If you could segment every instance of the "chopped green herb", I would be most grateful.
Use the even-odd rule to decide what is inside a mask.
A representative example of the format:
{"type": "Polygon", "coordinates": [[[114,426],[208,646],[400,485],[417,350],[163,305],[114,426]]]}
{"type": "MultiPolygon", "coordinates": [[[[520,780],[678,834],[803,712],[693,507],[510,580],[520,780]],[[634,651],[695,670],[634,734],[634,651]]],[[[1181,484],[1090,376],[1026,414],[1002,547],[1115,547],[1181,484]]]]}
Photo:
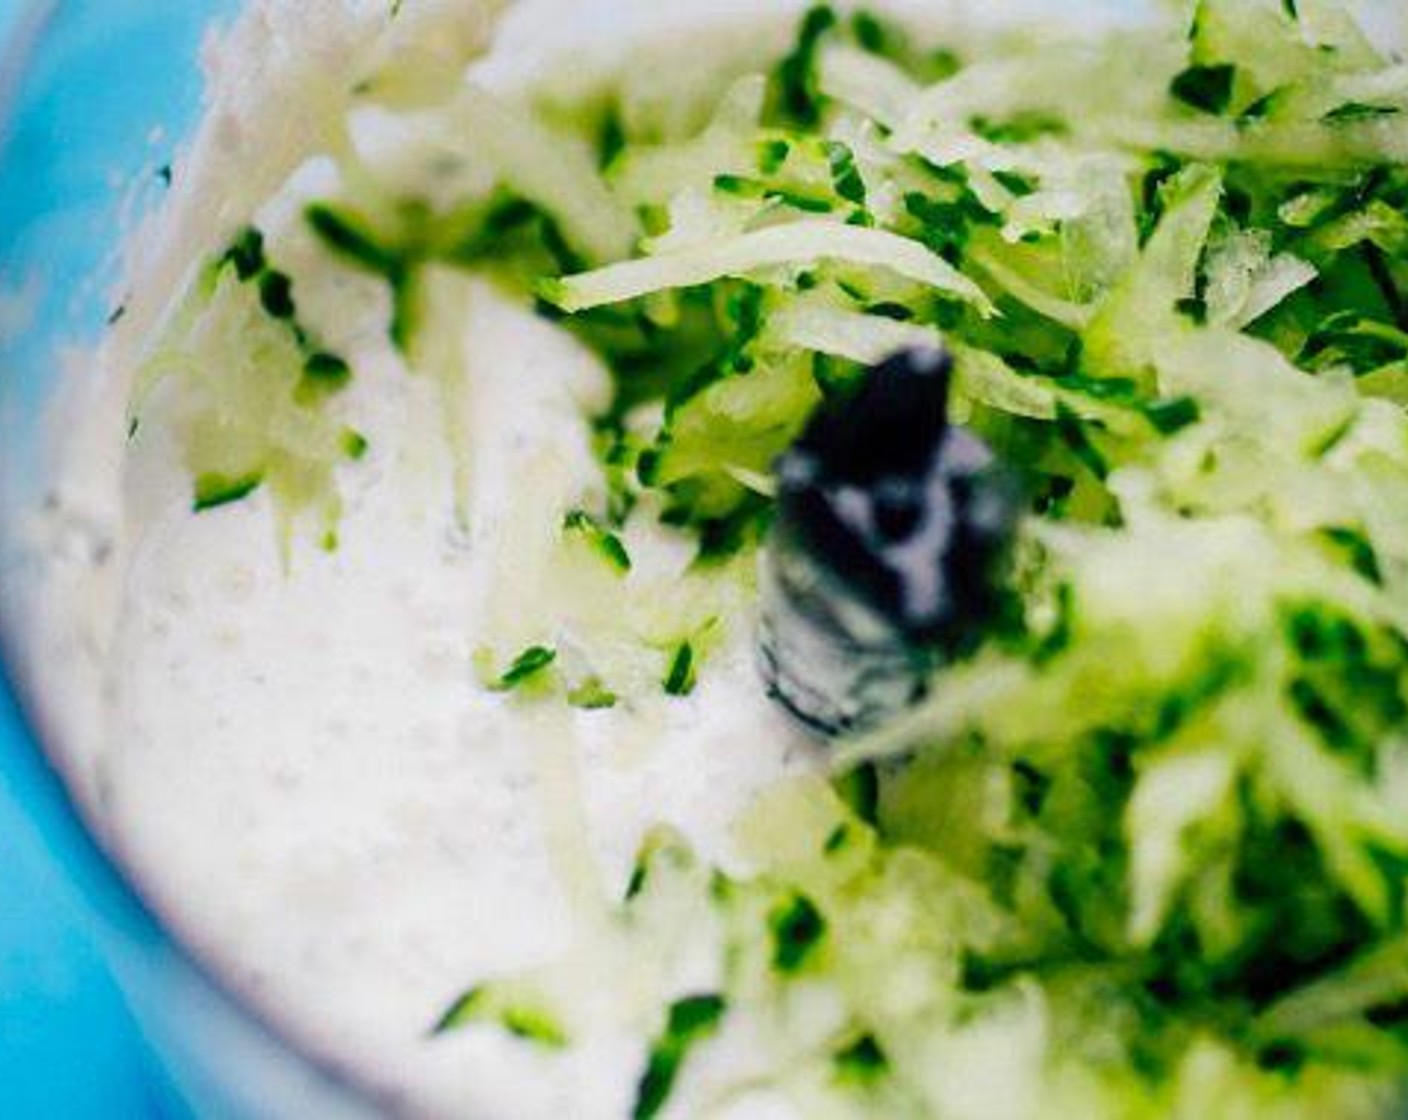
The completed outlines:
{"type": "MultiPolygon", "coordinates": [[[[1337,366],[1346,367],[1359,376],[1366,375],[1408,357],[1408,332],[1354,311],[1333,312],[1315,327],[1306,339],[1300,358],[1312,369],[1321,370],[1337,366]]],[[[1390,298],[1385,294],[1385,303],[1390,298]]]]}
{"type": "Polygon", "coordinates": [[[557,651],[541,646],[534,646],[521,653],[511,667],[499,679],[498,688],[503,691],[509,691],[520,687],[533,680],[549,668],[557,660],[557,651]]]}
{"type": "Polygon", "coordinates": [[[1075,413],[1063,405],[1057,405],[1056,429],[1062,440],[1078,461],[1088,469],[1097,479],[1104,481],[1110,472],[1109,463],[1087,434],[1086,423],[1075,413]]]}
{"type": "Polygon", "coordinates": [[[865,10],[859,10],[854,13],[851,19],[851,30],[858,46],[871,53],[885,55],[889,49],[889,36],[887,26],[875,13],[865,10]]]}
{"type": "Polygon", "coordinates": [[[1350,124],[1378,120],[1399,115],[1403,111],[1401,107],[1392,105],[1380,105],[1357,102],[1348,102],[1326,113],[1321,119],[1328,124],[1350,124]]]}
{"type": "Polygon", "coordinates": [[[343,433],[342,440],[342,449],[345,456],[351,461],[359,461],[365,458],[370,446],[368,439],[361,433],[348,427],[343,433]]]}
{"type": "Polygon", "coordinates": [[[516,1036],[551,1049],[561,1049],[566,1047],[570,1040],[565,1030],[555,1017],[539,1008],[527,1006],[508,1006],[500,1014],[501,1021],[505,1029],[516,1036]]]}
{"type": "Polygon", "coordinates": [[[865,309],[867,314],[874,315],[890,319],[897,322],[908,322],[913,320],[917,313],[913,308],[898,302],[885,301],[872,304],[865,309]]]}
{"type": "Polygon", "coordinates": [[[563,233],[560,225],[551,216],[544,214],[540,216],[539,235],[542,243],[552,256],[560,273],[565,274],[581,272],[587,268],[586,261],[577,253],[563,233]]]}
{"type": "Polygon", "coordinates": [[[825,146],[836,192],[841,198],[863,208],[867,201],[867,191],[866,186],[857,166],[853,152],[847,145],[838,141],[829,141],[825,146]]]}
{"type": "Polygon", "coordinates": [[[653,1120],[667,1104],[680,1070],[694,1047],[717,1033],[726,1009],[726,1003],[720,995],[700,995],[679,1000],[670,1007],[664,1032],[651,1048],[646,1070],[638,1086],[637,1098],[632,1113],[633,1120],[653,1120]]]}
{"type": "Polygon", "coordinates": [[[735,175],[726,174],[717,176],[714,181],[714,188],[723,193],[745,198],[766,199],[780,202],[807,213],[828,213],[835,209],[835,203],[829,198],[810,195],[793,188],[772,185],[758,180],[735,175]]]}
{"type": "Polygon", "coordinates": [[[873,826],[877,824],[879,815],[880,785],[878,771],[873,763],[864,763],[837,777],[835,784],[837,794],[859,820],[873,826]]]}
{"type": "Polygon", "coordinates": [[[254,227],[246,227],[235,239],[222,260],[234,267],[238,279],[243,282],[249,282],[261,274],[266,266],[264,252],[264,239],[262,233],[254,227]]]}
{"type": "Polygon", "coordinates": [[[1251,125],[1268,117],[1272,111],[1282,99],[1282,91],[1275,91],[1256,99],[1241,112],[1237,119],[1239,125],[1251,125]]]}
{"type": "Polygon", "coordinates": [[[692,643],[686,642],[679,647],[673,657],[663,686],[667,694],[678,697],[686,696],[693,692],[697,683],[697,667],[695,661],[695,653],[692,643]]]}
{"type": "Polygon", "coordinates": [[[571,511],[565,517],[564,528],[567,532],[578,534],[592,546],[610,565],[623,574],[631,570],[632,562],[628,552],[620,538],[602,526],[596,519],[582,511],[571,511]]]}
{"type": "Polygon", "coordinates": [[[786,118],[802,126],[811,126],[817,123],[821,115],[819,90],[815,71],[817,54],[822,40],[838,23],[838,17],[831,7],[823,5],[811,8],[803,19],[793,51],[780,64],[773,78],[780,109],[786,118]]]}
{"type": "Polygon", "coordinates": [[[1061,118],[1037,111],[1026,111],[1001,120],[995,120],[982,116],[973,117],[969,126],[979,135],[990,142],[1000,144],[1028,144],[1045,137],[1066,136],[1069,132],[1069,126],[1061,118]]]}
{"type": "Polygon", "coordinates": [[[796,972],[807,962],[818,947],[826,932],[827,926],[826,920],[809,898],[797,893],[778,904],[771,913],[769,921],[773,946],[772,963],[780,973],[788,974],[796,972]]]}
{"type": "Polygon", "coordinates": [[[470,990],[453,1003],[432,1029],[432,1036],[447,1034],[474,1023],[496,1023],[511,1034],[549,1049],[563,1049],[571,1042],[566,1031],[556,1017],[540,1006],[490,985],[484,985],[470,990]]]}
{"type": "Polygon", "coordinates": [[[1189,319],[1197,325],[1206,325],[1208,309],[1205,299],[1198,296],[1182,298],[1174,305],[1177,313],[1189,319]]]}
{"type": "Polygon", "coordinates": [[[699,538],[698,562],[704,565],[721,563],[758,544],[765,535],[772,516],[771,506],[757,495],[746,499],[732,512],[724,517],[703,520],[696,525],[699,538]]]}
{"type": "Polygon", "coordinates": [[[713,180],[714,189],[724,193],[744,197],[762,198],[767,192],[767,187],[765,183],[752,178],[731,174],[719,174],[713,180]]]}
{"type": "Polygon", "coordinates": [[[844,823],[837,826],[828,836],[823,846],[823,851],[829,855],[833,855],[845,849],[851,840],[851,825],[844,823]]]}
{"type": "Polygon", "coordinates": [[[604,115],[598,140],[598,166],[603,170],[609,170],[627,146],[627,138],[619,110],[613,109],[604,115]]]}
{"type": "Polygon", "coordinates": [[[1379,291],[1401,337],[1408,342],[1408,299],[1400,288],[1395,273],[1395,266],[1390,261],[1383,247],[1372,242],[1366,242],[1361,247],[1361,253],[1372,279],[1379,291]]]}
{"type": "Polygon", "coordinates": [[[835,1054],[834,1063],[837,1077],[841,1083],[867,1089],[884,1078],[889,1072],[889,1063],[883,1050],[873,1035],[867,1033],[835,1054]]]}
{"type": "Polygon", "coordinates": [[[951,263],[961,263],[963,253],[975,227],[995,224],[996,218],[965,186],[955,199],[931,197],[919,192],[908,192],[904,198],[905,211],[918,223],[917,234],[926,245],[951,263]]]}
{"type": "Polygon", "coordinates": [[[942,81],[957,74],[963,68],[963,61],[959,54],[951,48],[941,47],[930,52],[926,60],[924,76],[930,81],[935,82],[942,81]]]}
{"type": "Polygon", "coordinates": [[[1163,215],[1166,192],[1185,166],[1182,159],[1170,153],[1159,151],[1151,154],[1151,165],[1145,173],[1140,186],[1140,202],[1139,227],[1141,245],[1146,242],[1163,215]]]}
{"type": "Polygon", "coordinates": [[[345,389],[352,381],[352,371],[347,362],[335,355],[318,352],[309,356],[305,362],[302,376],[295,392],[296,398],[300,404],[315,405],[345,389]]]}
{"type": "Polygon", "coordinates": [[[1196,399],[1186,396],[1153,402],[1144,408],[1145,415],[1158,431],[1165,435],[1171,435],[1195,423],[1200,419],[1201,411],[1196,399]]]}
{"type": "Polygon", "coordinates": [[[637,457],[636,470],[637,477],[642,486],[649,488],[654,486],[658,480],[663,451],[661,447],[643,449],[637,457]]]}
{"type": "Polygon", "coordinates": [[[609,690],[599,678],[591,677],[574,688],[568,694],[568,701],[570,705],[581,710],[593,711],[615,708],[619,699],[615,693],[609,690]]]}
{"type": "Polygon", "coordinates": [[[253,493],[263,484],[263,475],[259,473],[235,477],[212,473],[199,475],[196,481],[193,508],[197,514],[239,502],[253,493]]]}
{"type": "Polygon", "coordinates": [[[629,902],[639,897],[645,889],[658,865],[666,863],[677,868],[689,867],[693,862],[693,854],[678,832],[666,826],[656,826],[647,834],[637,854],[625,895],[625,901],[629,902]]]}
{"type": "Polygon", "coordinates": [[[1038,181],[1032,177],[1015,172],[1001,170],[993,171],[993,178],[1001,185],[1018,198],[1026,197],[1035,193],[1038,188],[1038,181]]]}
{"type": "Polygon", "coordinates": [[[1327,541],[1343,552],[1355,572],[1374,584],[1383,584],[1383,574],[1375,551],[1372,545],[1363,533],[1347,527],[1332,527],[1322,531],[1327,541]]]}
{"type": "Polygon", "coordinates": [[[758,161],[760,171],[766,175],[773,175],[780,171],[786,164],[791,154],[791,145],[786,139],[770,139],[765,141],[760,145],[758,161]]]}
{"type": "Polygon", "coordinates": [[[473,1022],[479,1021],[483,1009],[487,1003],[488,990],[483,987],[476,987],[464,993],[450,1006],[433,1027],[431,1033],[435,1035],[445,1034],[473,1022]]]}
{"type": "Polygon", "coordinates": [[[310,227],[328,248],[347,260],[369,271],[385,276],[401,273],[404,269],[401,256],[385,247],[361,217],[347,209],[324,203],[309,205],[304,215],[310,227]]]}
{"type": "Polygon", "coordinates": [[[266,269],[259,277],[259,291],[261,304],[266,312],[275,319],[290,320],[295,317],[296,309],[292,294],[292,283],[289,277],[281,272],[266,269]]]}
{"type": "Polygon", "coordinates": [[[1237,68],[1229,63],[1208,66],[1193,66],[1183,71],[1173,80],[1170,90],[1173,97],[1183,103],[1202,112],[1214,115],[1223,115],[1231,103],[1237,68]]]}

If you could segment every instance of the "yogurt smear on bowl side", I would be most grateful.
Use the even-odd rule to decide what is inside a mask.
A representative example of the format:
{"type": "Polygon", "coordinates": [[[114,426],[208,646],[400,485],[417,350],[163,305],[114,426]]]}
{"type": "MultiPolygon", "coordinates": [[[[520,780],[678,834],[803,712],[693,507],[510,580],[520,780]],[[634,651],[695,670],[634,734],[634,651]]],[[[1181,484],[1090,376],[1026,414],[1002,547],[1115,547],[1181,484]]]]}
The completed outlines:
{"type": "Polygon", "coordinates": [[[96,829],[174,930],[293,1042],[401,1113],[439,1116],[969,1116],[1391,1115],[1408,1069],[1404,987],[1408,646],[1397,510],[1407,498],[1408,91],[1396,62],[1335,3],[1202,1],[1190,23],[1113,6],[1081,33],[945,4],[854,10],[621,4],[588,33],[554,4],[263,2],[211,41],[209,110],[162,206],[129,240],[120,315],[58,402],[53,496],[33,525],[43,567],[33,608],[32,676],[74,684],[41,692],[50,746],[96,829]],[[883,674],[881,711],[848,693],[883,674]]]}

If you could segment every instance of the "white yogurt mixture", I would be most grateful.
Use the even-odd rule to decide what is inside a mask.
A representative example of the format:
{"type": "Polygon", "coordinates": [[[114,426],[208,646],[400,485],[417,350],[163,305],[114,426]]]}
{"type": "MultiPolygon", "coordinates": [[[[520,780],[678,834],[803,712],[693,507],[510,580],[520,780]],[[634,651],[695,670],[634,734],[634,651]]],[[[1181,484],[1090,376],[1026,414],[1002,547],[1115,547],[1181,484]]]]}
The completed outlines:
{"type": "MultiPolygon", "coordinates": [[[[658,697],[596,713],[526,705],[477,682],[473,653],[513,625],[515,564],[527,508],[551,531],[597,470],[591,455],[589,417],[606,400],[606,372],[567,336],[482,283],[444,280],[462,315],[466,388],[449,419],[435,383],[410,376],[386,340],[384,296],[338,269],[298,273],[300,304],[350,358],[359,375],[346,405],[372,446],[365,461],[344,473],[340,549],[327,554],[299,540],[284,559],[265,495],[198,516],[190,511],[189,475],[160,435],[125,448],[121,440],[130,359],[183,249],[222,235],[194,229],[220,206],[179,193],[138,265],[125,328],[72,381],[57,420],[55,498],[35,532],[48,550],[31,672],[67,684],[48,693],[52,746],[98,827],[161,914],[214,968],[298,1043],[408,1113],[483,1117],[616,1116],[628,1114],[648,1040],[610,1032],[550,1059],[490,1026],[428,1041],[433,1022],[472,983],[558,958],[622,893],[644,831],[674,824],[708,857],[728,864],[732,817],[778,777],[818,761],[757,685],[748,604],[736,596],[727,638],[692,697],[658,697]],[[467,487],[457,516],[456,471],[467,487]]],[[[686,539],[646,525],[629,539],[636,567],[619,594],[642,596],[683,569],[692,554],[686,539]]],[[[224,100],[183,173],[198,186],[237,156],[249,109],[224,100]]],[[[302,50],[294,5],[267,5],[267,28],[251,15],[218,58],[217,99],[274,28],[302,50]]],[[[306,167],[262,213],[288,211],[328,170],[306,167]]]]}
{"type": "Polygon", "coordinates": [[[108,657],[114,666],[107,747],[87,759],[105,827],[154,895],[195,944],[301,1038],[421,1106],[479,1114],[546,1115],[570,1102],[602,1101],[606,1116],[622,1113],[642,1056],[628,1045],[604,1063],[591,1055],[548,1082],[521,1069],[532,1058],[493,1032],[426,1045],[424,1031],[468,982],[553,958],[566,949],[583,914],[621,894],[643,830],[661,820],[677,825],[707,853],[725,855],[730,817],[800,749],[757,689],[745,639],[688,699],[598,713],[536,712],[478,688],[469,664],[495,585],[490,573],[503,509],[516,499],[508,460],[564,456],[568,465],[588,469],[570,373],[590,381],[595,370],[525,313],[487,298],[468,320],[480,413],[472,454],[474,531],[461,539],[442,493],[449,477],[443,455],[423,471],[415,459],[435,416],[393,373],[367,391],[384,394],[388,427],[370,434],[380,450],[357,489],[337,556],[300,555],[286,572],[270,544],[269,511],[258,502],[195,519],[178,506],[156,520],[137,545],[108,657]]]}

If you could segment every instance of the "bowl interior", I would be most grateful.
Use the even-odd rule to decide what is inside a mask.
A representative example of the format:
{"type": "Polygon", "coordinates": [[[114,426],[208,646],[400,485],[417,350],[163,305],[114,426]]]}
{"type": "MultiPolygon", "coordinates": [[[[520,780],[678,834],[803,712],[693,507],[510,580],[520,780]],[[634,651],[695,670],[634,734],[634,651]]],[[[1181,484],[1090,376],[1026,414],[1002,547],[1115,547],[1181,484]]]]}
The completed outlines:
{"type": "MultiPolygon", "coordinates": [[[[8,50],[0,49],[0,832],[9,883],[0,889],[0,1053],[33,977],[7,976],[12,947],[45,941],[69,953],[75,1022],[125,1022],[125,1010],[99,970],[97,948],[109,959],[174,1087],[163,1108],[180,1113],[180,1100],[200,1100],[202,1115],[351,1115],[357,1106],[288,1054],[176,948],[92,840],[37,747],[28,693],[61,690],[61,682],[30,680],[22,640],[28,575],[23,544],[28,516],[43,499],[46,481],[42,419],[67,352],[93,342],[114,309],[116,231],[163,191],[163,172],[201,107],[198,46],[210,21],[231,16],[240,0],[188,0],[160,5],[146,0],[66,0],[22,6],[8,50]]],[[[564,10],[563,39],[579,37],[591,16],[651,6],[634,0],[595,0],[541,5],[564,10]]],[[[1408,6],[1383,0],[1358,3],[1382,42],[1408,40],[1408,6]]],[[[35,1097],[54,1109],[50,1079],[42,1063],[31,1063],[35,1097]]],[[[1143,0],[1104,0],[1064,10],[1134,12],[1143,0]]],[[[83,1029],[52,1044],[78,1054],[97,1053],[83,1029]]],[[[105,1051],[93,1059],[117,1065],[146,1055],[145,1049],[105,1051]]],[[[1048,12],[1057,6],[1045,0],[1019,0],[1015,7],[1048,12]]],[[[956,8],[982,9],[974,0],[952,0],[956,8]]],[[[923,9],[923,0],[907,0],[899,6],[923,9]]]]}

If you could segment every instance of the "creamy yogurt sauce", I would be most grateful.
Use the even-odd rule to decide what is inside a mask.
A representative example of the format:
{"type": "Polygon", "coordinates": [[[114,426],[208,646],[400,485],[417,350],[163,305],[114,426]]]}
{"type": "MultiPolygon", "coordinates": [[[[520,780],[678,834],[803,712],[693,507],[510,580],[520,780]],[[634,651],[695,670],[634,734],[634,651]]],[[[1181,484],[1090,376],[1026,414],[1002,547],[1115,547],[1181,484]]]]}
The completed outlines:
{"type": "Polygon", "coordinates": [[[544,1078],[521,1069],[535,1059],[490,1033],[427,1045],[424,1032],[468,981],[551,959],[567,948],[580,922],[622,891],[644,828],[672,822],[713,857],[727,858],[730,817],[754,792],[808,755],[755,687],[746,629],[692,698],[596,713],[537,713],[476,687],[470,664],[496,583],[488,570],[521,477],[510,461],[587,470],[584,424],[571,388],[597,379],[591,363],[532,317],[480,289],[466,325],[475,372],[470,533],[460,530],[444,497],[449,457],[420,448],[435,427],[435,404],[393,372],[367,391],[381,395],[388,423],[368,434],[379,449],[351,500],[337,556],[300,555],[287,571],[270,545],[269,511],[256,503],[193,519],[179,505],[155,521],[135,552],[112,648],[113,685],[107,746],[77,764],[92,766],[105,829],[159,904],[206,956],[302,1039],[415,1106],[480,1114],[546,1115],[567,1105],[621,1115],[641,1057],[633,1046],[572,1058],[573,1070],[544,1078]]]}
{"type": "MultiPolygon", "coordinates": [[[[602,712],[538,711],[478,684],[472,662],[491,628],[501,638],[523,596],[505,601],[528,508],[552,526],[594,473],[589,418],[606,401],[606,375],[593,355],[486,283],[445,281],[461,316],[465,391],[448,403],[432,381],[412,379],[385,339],[384,306],[372,285],[313,268],[298,274],[301,304],[359,371],[348,404],[372,450],[347,481],[336,553],[298,544],[281,556],[271,503],[263,496],[195,517],[185,467],[162,435],[128,448],[120,444],[128,370],[121,340],[76,374],[57,414],[54,502],[34,530],[49,556],[34,614],[33,675],[72,682],[46,696],[53,749],[99,830],[173,929],[290,1037],[395,1107],[412,1113],[481,1116],[619,1116],[629,1113],[646,1041],[618,1031],[548,1059],[491,1028],[428,1041],[429,1027],[469,982],[556,959],[622,894],[645,829],[674,825],[709,859],[728,865],[733,815],[782,774],[817,765],[816,753],[766,701],[753,668],[750,607],[736,595],[726,641],[693,696],[655,698],[602,712]]],[[[692,554],[683,537],[642,522],[629,535],[635,569],[619,590],[628,597],[680,573],[692,554]]],[[[295,211],[329,172],[313,164],[262,210],[269,221],[295,211]]],[[[224,75],[256,63],[233,53],[218,57],[224,75]]],[[[264,47],[246,24],[228,49],[264,47]]],[[[484,72],[522,76],[496,54],[484,72]]],[[[237,108],[215,130],[246,126],[237,108]]],[[[160,288],[161,260],[144,274],[160,288]]]]}
{"type": "MultiPolygon", "coordinates": [[[[546,1077],[529,1068],[540,1059],[490,1030],[427,1044],[425,1032],[467,981],[550,960],[568,948],[581,922],[622,892],[645,828],[674,824],[711,858],[728,862],[730,819],[762,786],[816,759],[757,687],[746,613],[694,695],[598,712],[535,712],[477,685],[471,664],[493,602],[515,506],[534,473],[568,485],[591,470],[584,402],[601,391],[601,369],[554,329],[482,285],[465,288],[466,361],[474,372],[465,415],[470,529],[460,526],[451,500],[452,458],[439,439],[440,401],[387,359],[358,362],[373,453],[350,491],[337,554],[299,550],[286,567],[273,543],[271,510],[261,499],[192,517],[179,464],[140,464],[152,514],[118,553],[126,561],[101,663],[86,667],[102,684],[103,705],[57,741],[102,830],[161,911],[213,965],[298,1039],[412,1110],[477,1115],[623,1114],[643,1055],[628,1038],[604,1053],[575,1050],[546,1077]]],[[[649,529],[632,538],[639,578],[680,565],[680,543],[649,529]]],[[[50,619],[48,658],[70,654],[63,617],[50,619]]],[[[60,616],[82,599],[54,605],[60,616]]]]}

